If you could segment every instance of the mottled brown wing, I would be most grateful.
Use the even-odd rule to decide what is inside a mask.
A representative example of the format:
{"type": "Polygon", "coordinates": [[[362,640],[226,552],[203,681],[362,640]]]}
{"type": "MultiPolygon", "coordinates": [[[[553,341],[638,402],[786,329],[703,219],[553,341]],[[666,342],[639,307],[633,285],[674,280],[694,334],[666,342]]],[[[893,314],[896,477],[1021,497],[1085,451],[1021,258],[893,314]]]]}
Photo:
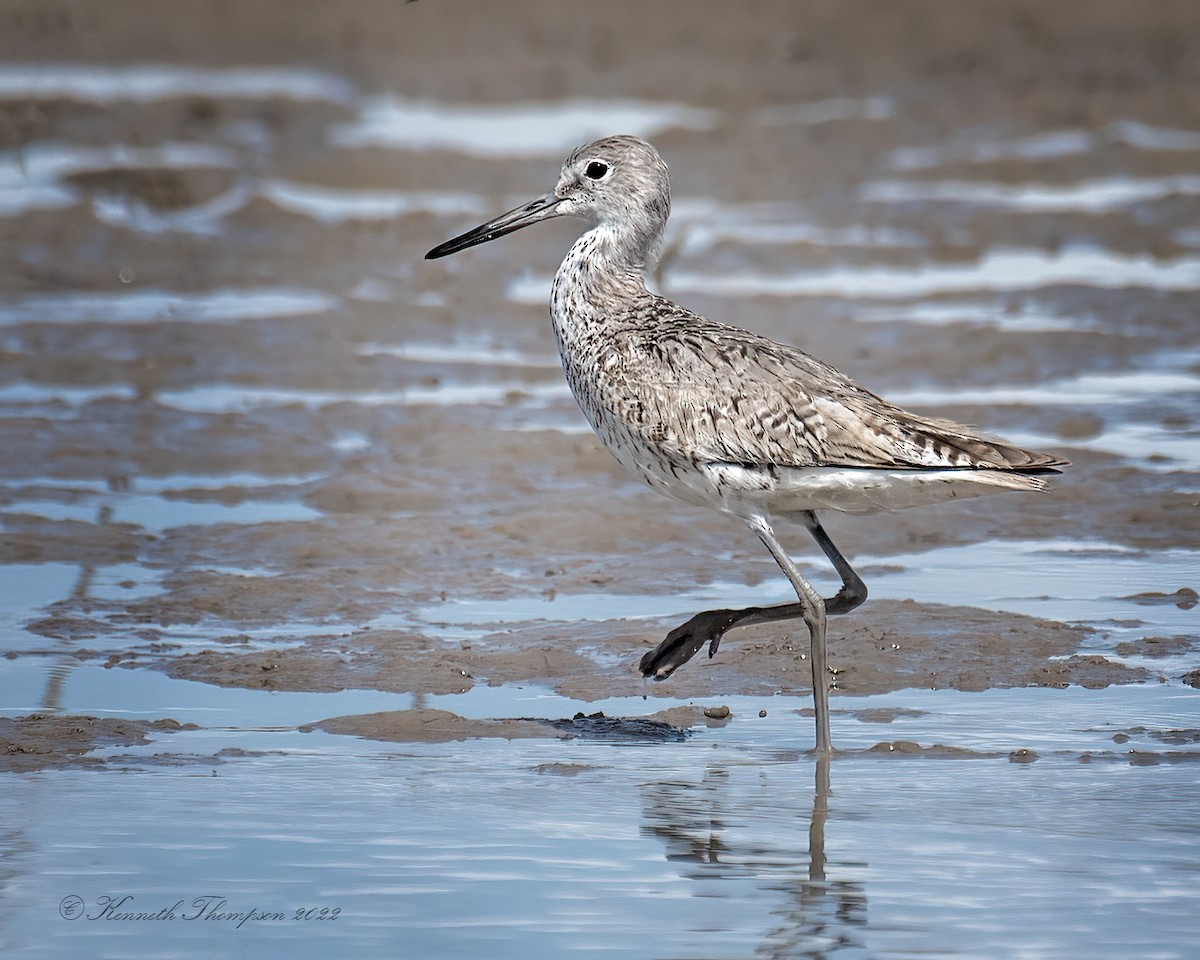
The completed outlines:
{"type": "Polygon", "coordinates": [[[677,308],[675,317],[648,336],[631,336],[613,346],[621,356],[620,375],[630,383],[621,395],[638,398],[635,407],[620,412],[643,438],[675,456],[709,461],[790,467],[831,466],[889,468],[978,468],[1024,470],[1050,469],[1064,462],[980,435],[963,425],[914,415],[872,394],[830,366],[801,351],[748,332],[709,321],[677,308]]]}

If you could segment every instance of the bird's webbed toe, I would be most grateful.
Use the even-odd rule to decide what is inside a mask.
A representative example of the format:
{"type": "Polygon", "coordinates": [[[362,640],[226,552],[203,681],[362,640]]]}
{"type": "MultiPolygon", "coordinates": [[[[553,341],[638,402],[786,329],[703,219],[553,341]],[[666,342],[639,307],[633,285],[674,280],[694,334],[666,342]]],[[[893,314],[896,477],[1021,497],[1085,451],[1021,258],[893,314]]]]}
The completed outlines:
{"type": "Polygon", "coordinates": [[[742,611],[722,609],[699,613],[680,626],[672,630],[660,644],[641,659],[639,669],[644,676],[663,681],[707,645],[710,659],[717,653],[722,636],[739,618],[742,611]]]}

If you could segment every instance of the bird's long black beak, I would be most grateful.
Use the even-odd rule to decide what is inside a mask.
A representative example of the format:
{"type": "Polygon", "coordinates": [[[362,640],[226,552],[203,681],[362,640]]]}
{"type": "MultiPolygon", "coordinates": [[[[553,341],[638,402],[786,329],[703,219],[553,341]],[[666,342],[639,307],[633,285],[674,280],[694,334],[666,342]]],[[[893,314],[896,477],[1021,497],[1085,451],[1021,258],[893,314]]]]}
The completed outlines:
{"type": "Polygon", "coordinates": [[[557,209],[562,199],[551,193],[520,206],[433,248],[425,255],[425,259],[437,259],[504,236],[535,223],[564,215],[557,209]]]}

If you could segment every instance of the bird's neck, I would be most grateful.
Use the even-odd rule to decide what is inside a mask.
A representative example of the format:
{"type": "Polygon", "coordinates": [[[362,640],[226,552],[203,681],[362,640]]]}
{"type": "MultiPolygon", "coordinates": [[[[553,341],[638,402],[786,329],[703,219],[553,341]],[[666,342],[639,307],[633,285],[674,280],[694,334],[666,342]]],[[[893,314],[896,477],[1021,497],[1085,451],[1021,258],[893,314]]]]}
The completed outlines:
{"type": "Polygon", "coordinates": [[[572,246],[558,269],[554,282],[554,299],[569,298],[575,311],[588,306],[610,312],[615,305],[647,295],[644,275],[647,260],[653,249],[653,242],[639,242],[637,238],[625,236],[604,223],[582,235],[572,246]]]}
{"type": "Polygon", "coordinates": [[[556,273],[551,291],[551,315],[561,354],[568,367],[572,361],[602,348],[611,335],[635,322],[639,313],[638,305],[652,297],[646,287],[643,274],[645,266],[644,257],[602,224],[587,232],[575,242],[556,273]]]}

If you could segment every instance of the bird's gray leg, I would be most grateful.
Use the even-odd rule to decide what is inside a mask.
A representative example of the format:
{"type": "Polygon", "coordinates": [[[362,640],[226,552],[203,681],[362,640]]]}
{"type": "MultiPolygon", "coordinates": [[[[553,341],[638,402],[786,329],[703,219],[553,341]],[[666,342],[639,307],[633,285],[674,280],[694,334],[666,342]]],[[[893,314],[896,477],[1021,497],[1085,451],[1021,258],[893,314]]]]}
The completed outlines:
{"type": "MultiPolygon", "coordinates": [[[[796,590],[799,602],[762,608],[754,607],[738,610],[717,610],[702,612],[671,632],[664,641],[642,658],[639,668],[644,675],[663,680],[708,643],[710,657],[715,653],[724,632],[733,627],[803,617],[810,634],[810,658],[813,675],[815,708],[817,724],[817,751],[831,751],[829,723],[827,655],[825,637],[827,609],[826,603],[802,575],[778,542],[764,517],[751,517],[745,521],[767,547],[796,590]]],[[[866,588],[827,536],[813,514],[807,513],[802,519],[843,577],[843,588],[830,600],[840,614],[862,603],[866,596],[866,588]]]]}
{"type": "Polygon", "coordinates": [[[805,608],[802,615],[810,634],[810,656],[814,693],[814,705],[816,724],[816,753],[829,754],[832,750],[830,729],[828,669],[826,639],[826,613],[825,602],[803,576],[776,539],[770,526],[762,516],[747,518],[748,524],[764,543],[795,589],[801,605],[805,608]]]}
{"type": "Polygon", "coordinates": [[[832,564],[842,580],[842,585],[836,595],[824,601],[827,615],[838,615],[847,613],[861,605],[867,598],[868,592],[864,583],[831,540],[813,511],[805,511],[797,518],[803,523],[832,564]]]}
{"type": "MultiPolygon", "coordinates": [[[[725,632],[736,627],[804,617],[805,604],[797,602],[763,607],[749,607],[742,609],[720,609],[701,612],[670,632],[661,644],[642,658],[639,668],[644,675],[659,680],[665,679],[707,645],[709,656],[714,656],[725,632]]],[[[848,613],[863,603],[868,595],[866,586],[830,539],[812,511],[806,511],[794,518],[804,524],[842,578],[842,585],[837,594],[824,600],[827,616],[848,613]]]]}

